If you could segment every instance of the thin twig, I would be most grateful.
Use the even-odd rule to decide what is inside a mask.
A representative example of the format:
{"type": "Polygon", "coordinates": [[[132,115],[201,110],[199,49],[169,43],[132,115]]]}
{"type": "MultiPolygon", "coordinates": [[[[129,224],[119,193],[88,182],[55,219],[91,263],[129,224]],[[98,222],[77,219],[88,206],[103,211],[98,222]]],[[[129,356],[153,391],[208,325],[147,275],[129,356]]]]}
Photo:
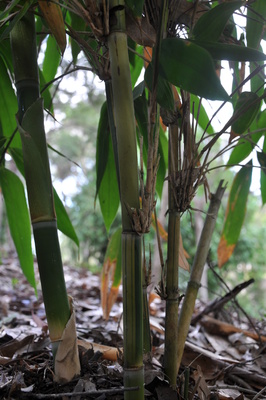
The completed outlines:
{"type": "MultiPolygon", "coordinates": [[[[130,391],[135,391],[139,390],[139,389],[138,385],[137,387],[131,387],[127,388],[123,387],[118,389],[108,389],[91,391],[83,392],[69,392],[65,393],[49,394],[43,394],[25,393],[25,398],[46,399],[57,399],[61,398],[65,396],[67,397],[86,396],[92,396],[104,394],[117,394],[130,391]]],[[[22,391],[20,395],[24,397],[24,393],[22,391]]]]}

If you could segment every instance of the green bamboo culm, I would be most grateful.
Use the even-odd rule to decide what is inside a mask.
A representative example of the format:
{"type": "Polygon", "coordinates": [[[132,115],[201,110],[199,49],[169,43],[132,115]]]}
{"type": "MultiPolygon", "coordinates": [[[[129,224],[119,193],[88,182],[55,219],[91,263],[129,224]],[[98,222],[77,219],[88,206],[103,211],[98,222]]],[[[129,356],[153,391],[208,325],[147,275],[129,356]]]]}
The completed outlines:
{"type": "MultiPolygon", "coordinates": [[[[71,308],[67,294],[65,283],[60,249],[57,230],[56,216],[54,208],[53,192],[44,126],[43,101],[40,97],[35,26],[34,13],[28,12],[14,27],[10,35],[18,103],[18,127],[21,136],[25,176],[36,250],[45,307],[51,341],[55,359],[59,342],[71,315],[71,308]]],[[[73,376],[79,372],[79,365],[77,365],[73,376]]],[[[56,378],[60,380],[60,375],[56,378]]]]}
{"type": "Polygon", "coordinates": [[[178,282],[179,255],[180,237],[180,213],[176,209],[172,184],[170,184],[177,172],[177,164],[178,129],[179,129],[177,125],[170,125],[169,129],[168,166],[169,171],[168,196],[169,209],[168,214],[168,241],[167,252],[166,275],[166,306],[165,331],[164,369],[171,386],[176,387],[177,371],[177,356],[178,336],[177,332],[179,299],[178,282]]]}
{"type": "Polygon", "coordinates": [[[211,199],[204,225],[193,262],[190,278],[181,310],[178,323],[178,340],[177,363],[177,368],[179,369],[181,362],[187,336],[195,305],[195,303],[200,285],[203,271],[209,251],[211,240],[214,230],[218,213],[226,186],[223,186],[223,181],[221,181],[218,186],[216,193],[211,195],[211,199]]]}
{"type": "Polygon", "coordinates": [[[122,214],[122,262],[123,284],[123,315],[124,337],[124,383],[125,387],[139,386],[138,392],[125,392],[125,400],[144,399],[143,343],[143,308],[142,285],[142,248],[141,235],[136,234],[132,226],[132,220],[127,210],[139,210],[139,195],[138,174],[136,132],[133,100],[125,24],[125,6],[124,1],[110,1],[110,32],[108,39],[112,83],[114,118],[116,130],[120,191],[120,195],[122,214]]]}

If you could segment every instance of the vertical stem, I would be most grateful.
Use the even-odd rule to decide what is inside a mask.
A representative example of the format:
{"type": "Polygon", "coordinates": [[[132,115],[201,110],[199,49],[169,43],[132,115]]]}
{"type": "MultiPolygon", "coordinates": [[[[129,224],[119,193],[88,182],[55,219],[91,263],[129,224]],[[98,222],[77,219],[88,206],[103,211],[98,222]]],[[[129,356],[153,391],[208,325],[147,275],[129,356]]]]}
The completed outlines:
{"type": "MultiPolygon", "coordinates": [[[[114,22],[110,27],[110,33],[108,40],[113,93],[114,117],[116,129],[118,162],[119,168],[120,194],[122,213],[122,260],[123,282],[123,314],[124,336],[124,381],[125,387],[134,386],[139,386],[138,399],[144,399],[143,343],[143,308],[142,285],[142,263],[141,250],[142,246],[141,237],[133,231],[131,218],[127,209],[139,210],[139,198],[138,175],[137,152],[135,118],[128,54],[127,39],[125,28],[125,4],[123,0],[112,0],[110,4],[110,13],[114,22]]],[[[136,399],[136,393],[130,392],[125,392],[125,399],[136,399]]]]}
{"type": "Polygon", "coordinates": [[[43,104],[39,91],[39,84],[34,14],[28,12],[15,26],[11,32],[11,44],[19,110],[18,115],[18,127],[21,135],[24,166],[32,225],[33,229],[38,263],[50,336],[53,343],[53,351],[55,359],[55,372],[57,380],[70,380],[80,372],[75,329],[71,328],[71,349],[63,360],[58,362],[58,348],[64,347],[63,335],[71,316],[71,310],[65,284],[60,248],[58,238],[56,218],[54,206],[53,192],[44,126],[43,104]],[[60,362],[64,364],[62,368],[58,367],[60,362]]]}
{"type": "Polygon", "coordinates": [[[221,181],[215,194],[212,194],[210,204],[201,235],[197,248],[197,251],[193,262],[191,274],[182,306],[178,323],[178,349],[177,368],[179,369],[181,362],[187,336],[192,316],[194,309],[198,291],[200,284],[203,271],[209,250],[210,244],[222,198],[225,190],[223,186],[223,181],[221,181]]]}
{"type": "Polygon", "coordinates": [[[168,241],[167,260],[166,281],[166,309],[165,332],[165,343],[164,364],[165,372],[170,381],[171,386],[175,387],[177,375],[177,352],[178,338],[177,334],[178,314],[179,299],[178,284],[179,251],[180,233],[180,214],[176,209],[174,198],[172,183],[170,182],[174,181],[177,171],[177,162],[178,154],[177,150],[178,142],[178,125],[171,125],[169,129],[169,142],[168,155],[169,159],[168,163],[169,173],[168,194],[169,198],[168,241]]]}

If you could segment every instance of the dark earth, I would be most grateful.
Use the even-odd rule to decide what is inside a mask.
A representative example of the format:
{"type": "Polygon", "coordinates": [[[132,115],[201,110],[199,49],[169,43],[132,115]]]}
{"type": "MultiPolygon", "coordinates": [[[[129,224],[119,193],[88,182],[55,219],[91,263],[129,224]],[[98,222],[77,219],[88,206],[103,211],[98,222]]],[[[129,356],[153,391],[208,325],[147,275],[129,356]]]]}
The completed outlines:
{"type": "MultiPolygon", "coordinates": [[[[53,364],[48,331],[36,266],[36,276],[38,284],[38,298],[24,277],[15,254],[2,259],[0,274],[0,399],[124,399],[123,376],[123,356],[119,349],[123,346],[122,333],[122,298],[120,293],[108,321],[103,320],[100,302],[100,277],[85,269],[64,266],[68,292],[74,299],[81,368],[81,375],[65,385],[55,383],[53,377],[53,364]],[[111,346],[117,356],[116,360],[108,359],[109,352],[97,345],[111,346]]],[[[153,352],[145,367],[145,398],[163,400],[181,399],[240,400],[249,399],[253,400],[266,399],[266,319],[255,320],[244,314],[231,293],[226,296],[226,301],[204,305],[198,302],[195,309],[194,322],[190,329],[179,375],[176,390],[171,389],[163,372],[163,350],[164,302],[155,294],[150,297],[150,305],[153,352]]]]}

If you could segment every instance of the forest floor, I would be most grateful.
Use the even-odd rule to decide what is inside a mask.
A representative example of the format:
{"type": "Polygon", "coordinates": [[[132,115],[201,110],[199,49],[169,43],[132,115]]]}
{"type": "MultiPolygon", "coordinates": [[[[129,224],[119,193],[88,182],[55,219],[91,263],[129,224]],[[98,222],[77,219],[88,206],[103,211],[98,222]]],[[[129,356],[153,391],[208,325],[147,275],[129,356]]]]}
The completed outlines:
{"type": "MultiPolygon", "coordinates": [[[[53,379],[53,364],[45,313],[40,290],[38,290],[38,298],[23,276],[16,257],[2,258],[0,272],[0,399],[124,399],[123,380],[122,345],[122,298],[119,294],[108,321],[103,320],[100,302],[100,277],[84,269],[65,267],[65,275],[68,292],[74,299],[81,366],[81,375],[66,384],[56,384],[53,379]]],[[[266,319],[253,320],[244,316],[234,300],[237,290],[228,293],[225,297],[205,306],[197,302],[193,323],[190,328],[176,390],[170,388],[161,366],[163,362],[164,324],[165,303],[157,295],[152,295],[150,305],[153,346],[152,358],[145,367],[145,399],[169,400],[178,399],[243,400],[248,399],[255,400],[266,399],[266,319]]]]}

